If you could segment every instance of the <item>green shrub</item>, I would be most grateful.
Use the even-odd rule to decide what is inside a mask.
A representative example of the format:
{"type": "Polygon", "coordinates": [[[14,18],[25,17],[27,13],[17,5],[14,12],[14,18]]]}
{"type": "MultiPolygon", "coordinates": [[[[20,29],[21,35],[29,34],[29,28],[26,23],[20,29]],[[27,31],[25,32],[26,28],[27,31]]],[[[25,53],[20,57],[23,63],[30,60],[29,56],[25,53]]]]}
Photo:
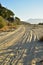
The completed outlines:
{"type": "Polygon", "coordinates": [[[2,27],[6,26],[6,22],[3,17],[0,16],[0,28],[4,28],[2,27]]]}

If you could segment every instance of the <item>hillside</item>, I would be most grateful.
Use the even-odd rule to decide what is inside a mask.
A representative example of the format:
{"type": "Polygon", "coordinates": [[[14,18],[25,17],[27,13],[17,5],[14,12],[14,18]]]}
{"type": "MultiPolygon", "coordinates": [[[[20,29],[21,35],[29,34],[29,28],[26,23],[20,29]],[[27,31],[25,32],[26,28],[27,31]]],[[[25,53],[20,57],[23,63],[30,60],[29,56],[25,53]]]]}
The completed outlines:
{"type": "Polygon", "coordinates": [[[5,7],[3,7],[0,3],[0,16],[1,16],[6,19],[7,19],[12,16],[13,18],[14,14],[11,10],[10,10],[5,7]]]}
{"type": "Polygon", "coordinates": [[[30,25],[30,23],[26,23],[25,21],[21,21],[20,18],[16,17],[18,16],[14,17],[15,14],[10,10],[5,7],[3,7],[0,3],[0,30],[3,30],[1,31],[5,30],[4,31],[7,30],[14,28],[17,28],[19,24],[20,25],[30,25]]]}
{"type": "Polygon", "coordinates": [[[33,24],[34,22],[34,24],[37,23],[35,24],[42,23],[43,23],[43,19],[28,19],[27,21],[33,24]]]}

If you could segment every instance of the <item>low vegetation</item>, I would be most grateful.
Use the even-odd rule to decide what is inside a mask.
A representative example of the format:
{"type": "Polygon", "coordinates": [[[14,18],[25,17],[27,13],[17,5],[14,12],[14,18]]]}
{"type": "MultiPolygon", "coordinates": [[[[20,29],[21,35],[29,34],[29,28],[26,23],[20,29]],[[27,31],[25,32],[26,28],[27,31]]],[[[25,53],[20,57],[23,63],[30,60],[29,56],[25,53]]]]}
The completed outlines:
{"type": "Polygon", "coordinates": [[[43,35],[40,39],[41,43],[43,40],[43,35]]]}
{"type": "Polygon", "coordinates": [[[10,10],[5,7],[3,7],[0,3],[0,29],[4,27],[4,28],[9,29],[7,28],[12,28],[10,29],[18,27],[18,25],[20,25],[25,24],[23,25],[29,24],[30,26],[30,23],[26,23],[26,22],[20,20],[20,18],[16,17],[14,17],[15,14],[10,10]]]}
{"type": "Polygon", "coordinates": [[[4,18],[0,16],[0,28],[2,28],[7,25],[7,23],[4,19],[4,18]]]}
{"type": "Polygon", "coordinates": [[[38,25],[43,25],[43,23],[38,23],[38,25]]]}
{"type": "Polygon", "coordinates": [[[7,27],[8,29],[8,27],[12,29],[12,28],[16,28],[16,26],[20,24],[20,19],[17,17],[14,18],[14,16],[15,14],[10,10],[4,7],[0,4],[0,29],[7,27]]]}
{"type": "Polygon", "coordinates": [[[0,4],[0,16],[1,16],[5,19],[9,19],[9,18],[14,16],[14,13],[10,10],[4,7],[0,4]]]}

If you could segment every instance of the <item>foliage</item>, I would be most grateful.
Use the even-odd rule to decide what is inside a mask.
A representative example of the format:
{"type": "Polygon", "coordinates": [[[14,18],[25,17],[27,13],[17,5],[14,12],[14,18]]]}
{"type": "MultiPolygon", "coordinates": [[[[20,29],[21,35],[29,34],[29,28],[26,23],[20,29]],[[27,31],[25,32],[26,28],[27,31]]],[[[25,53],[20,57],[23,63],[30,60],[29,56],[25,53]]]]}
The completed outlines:
{"type": "Polygon", "coordinates": [[[28,24],[28,23],[21,21],[20,18],[16,17],[14,19],[14,15],[16,15],[10,10],[4,7],[0,4],[0,28],[4,27],[5,25],[9,26],[13,26],[22,24],[26,25],[24,24],[28,24]],[[7,19],[7,24],[6,22],[7,19]]]}
{"type": "Polygon", "coordinates": [[[17,17],[15,17],[15,20],[13,21],[15,21],[17,25],[21,24],[21,22],[19,18],[17,17]]]}
{"type": "Polygon", "coordinates": [[[0,16],[0,28],[4,28],[2,27],[6,26],[7,22],[4,21],[6,20],[2,19],[4,18],[0,16]]]}
{"type": "Polygon", "coordinates": [[[10,10],[4,7],[0,4],[0,16],[1,16],[6,19],[7,19],[12,16],[13,18],[14,14],[14,13],[10,10]]]}
{"type": "Polygon", "coordinates": [[[38,25],[43,25],[43,23],[39,23],[38,25]]]}
{"type": "Polygon", "coordinates": [[[12,23],[14,22],[14,17],[9,17],[7,20],[12,23]]]}

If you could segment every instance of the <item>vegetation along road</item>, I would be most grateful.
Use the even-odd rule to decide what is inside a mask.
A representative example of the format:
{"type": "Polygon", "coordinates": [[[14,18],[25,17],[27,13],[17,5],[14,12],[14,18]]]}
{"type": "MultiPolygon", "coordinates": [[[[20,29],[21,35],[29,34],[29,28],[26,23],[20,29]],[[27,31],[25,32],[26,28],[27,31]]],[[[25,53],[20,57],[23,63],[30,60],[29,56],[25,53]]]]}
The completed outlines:
{"type": "Polygon", "coordinates": [[[37,27],[31,26],[21,25],[19,28],[11,33],[12,32],[6,33],[2,38],[0,33],[0,65],[42,65],[42,62],[40,63],[41,60],[43,60],[43,43],[39,41],[39,40],[43,33],[42,27],[37,27]]]}

